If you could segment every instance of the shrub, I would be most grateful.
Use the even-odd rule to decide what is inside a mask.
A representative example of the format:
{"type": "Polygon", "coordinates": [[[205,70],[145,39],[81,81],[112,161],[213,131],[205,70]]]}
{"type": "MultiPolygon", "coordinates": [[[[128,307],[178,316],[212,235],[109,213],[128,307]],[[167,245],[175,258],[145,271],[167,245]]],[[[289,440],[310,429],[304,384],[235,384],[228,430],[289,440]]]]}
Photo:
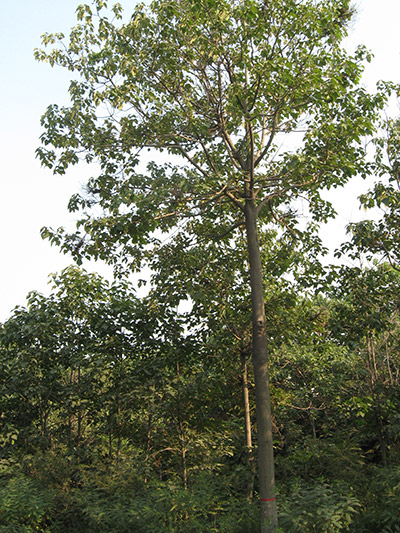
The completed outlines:
{"type": "Polygon", "coordinates": [[[43,532],[50,531],[47,526],[47,520],[51,513],[53,505],[52,493],[48,490],[42,489],[31,479],[30,479],[20,472],[15,475],[6,481],[0,489],[0,531],[3,533],[7,532],[14,533],[30,533],[35,531],[39,531],[43,532]]]}
{"type": "Polygon", "coordinates": [[[282,496],[279,512],[279,524],[282,532],[287,533],[335,533],[343,531],[347,531],[360,507],[360,503],[349,488],[337,485],[332,486],[320,480],[311,485],[300,483],[292,487],[290,492],[282,496]]]}

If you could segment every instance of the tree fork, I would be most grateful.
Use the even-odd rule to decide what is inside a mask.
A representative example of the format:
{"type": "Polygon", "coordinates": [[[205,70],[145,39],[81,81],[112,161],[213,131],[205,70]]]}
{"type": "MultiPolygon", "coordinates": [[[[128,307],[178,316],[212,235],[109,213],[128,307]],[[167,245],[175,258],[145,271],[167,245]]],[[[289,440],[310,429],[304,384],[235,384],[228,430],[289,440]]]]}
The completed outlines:
{"type": "Polygon", "coordinates": [[[253,198],[246,197],[245,218],[250,275],[253,334],[253,359],[255,386],[257,430],[259,481],[259,486],[261,513],[261,533],[272,533],[276,531],[278,523],[275,495],[275,482],[273,444],[271,407],[270,396],[268,357],[264,296],[262,276],[262,267],[257,228],[256,206],[253,198]]]}

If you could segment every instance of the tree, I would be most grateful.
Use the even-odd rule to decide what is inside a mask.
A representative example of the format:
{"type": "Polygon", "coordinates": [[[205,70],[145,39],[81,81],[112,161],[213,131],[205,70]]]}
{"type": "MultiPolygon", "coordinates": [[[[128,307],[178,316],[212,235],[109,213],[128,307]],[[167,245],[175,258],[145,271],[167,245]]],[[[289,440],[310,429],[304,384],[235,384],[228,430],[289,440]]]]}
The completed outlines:
{"type": "MultiPolygon", "coordinates": [[[[359,85],[363,61],[370,56],[361,46],[352,57],[339,46],[353,12],[349,1],[275,0],[264,2],[253,0],[156,0],[148,7],[139,4],[126,24],[122,22],[122,9],[117,3],[111,10],[115,20],[109,21],[104,0],[95,0],[93,8],[85,4],[78,8],[78,26],[72,30],[69,43],[47,53],[38,51],[36,58],[65,67],[81,76],[70,84],[71,107],[50,106],[41,120],[45,130],[37,153],[43,163],[61,175],[81,158],[101,165],[99,175],[88,181],[85,194],[72,196],[69,205],[70,211],[83,211],[74,234],[44,228],[43,235],[77,257],[103,258],[120,270],[126,265],[136,269],[160,250],[166,237],[172,234],[201,234],[203,238],[215,239],[230,233],[238,238],[242,227],[248,255],[253,330],[252,343],[255,384],[262,531],[275,531],[277,526],[267,341],[262,268],[258,232],[261,225],[281,222],[296,234],[296,212],[301,197],[307,199],[311,216],[318,221],[333,215],[332,207],[320,197],[320,189],[340,186],[356,173],[367,174],[362,137],[372,133],[376,110],[385,104],[383,95],[371,96],[359,85]],[[156,151],[145,169],[139,165],[145,148],[156,151]],[[170,157],[159,163],[153,160],[163,151],[170,157]]],[[[50,45],[63,40],[63,35],[44,35],[44,44],[50,45]]]]}
{"type": "MultiPolygon", "coordinates": [[[[27,308],[17,307],[10,318],[0,327],[0,360],[2,401],[0,407],[2,413],[8,413],[4,421],[18,428],[20,439],[34,446],[38,440],[43,449],[47,449],[54,441],[65,443],[69,449],[83,447],[97,439],[96,432],[89,429],[101,425],[104,411],[103,404],[109,406],[108,413],[103,417],[109,419],[110,429],[120,445],[120,426],[114,421],[121,418],[120,391],[127,388],[125,376],[142,354],[151,349],[151,337],[150,330],[154,323],[127,283],[110,285],[97,274],[89,274],[75,267],[70,267],[53,276],[52,293],[48,298],[36,292],[29,293],[27,308]]],[[[132,375],[128,386],[132,386],[132,375]]],[[[117,444],[117,455],[121,448],[117,444]]]]}
{"type": "MultiPolygon", "coordinates": [[[[399,230],[400,222],[400,119],[396,119],[387,119],[383,125],[383,136],[374,140],[376,145],[375,172],[377,180],[372,190],[360,197],[361,204],[365,209],[380,208],[382,215],[379,220],[366,220],[348,225],[348,231],[351,236],[351,242],[345,243],[342,247],[341,252],[365,253],[368,258],[377,257],[389,262],[393,268],[400,270],[399,230]]],[[[387,83],[387,90],[393,90],[399,94],[400,88],[387,83]]]]}
{"type": "Polygon", "coordinates": [[[389,429],[398,410],[396,405],[399,373],[397,353],[398,347],[399,273],[386,262],[371,268],[343,266],[337,269],[336,282],[330,289],[331,295],[335,296],[331,303],[330,325],[333,339],[357,353],[360,367],[358,371],[360,385],[353,395],[353,401],[365,424],[370,426],[370,434],[376,435],[382,464],[388,467],[389,459],[389,429]]]}

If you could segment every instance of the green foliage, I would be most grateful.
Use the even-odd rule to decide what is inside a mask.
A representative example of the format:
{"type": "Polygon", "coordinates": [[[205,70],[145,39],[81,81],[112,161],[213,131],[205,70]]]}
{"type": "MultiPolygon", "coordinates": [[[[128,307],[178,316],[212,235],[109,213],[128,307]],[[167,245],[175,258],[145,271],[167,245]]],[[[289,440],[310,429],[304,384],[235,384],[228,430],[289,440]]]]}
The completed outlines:
{"type": "Polygon", "coordinates": [[[287,452],[281,456],[278,456],[277,465],[283,479],[287,476],[289,479],[294,477],[310,483],[313,480],[317,480],[322,476],[327,479],[332,481],[340,479],[348,483],[354,483],[355,478],[359,476],[365,462],[362,450],[355,437],[349,438],[349,436],[344,434],[337,434],[335,439],[317,439],[306,436],[298,439],[300,442],[292,444],[287,452]]]}
{"type": "MultiPolygon", "coordinates": [[[[1,399],[4,442],[2,467],[6,473],[16,461],[21,462],[26,480],[51,494],[51,531],[113,531],[182,530],[182,515],[188,530],[201,531],[205,521],[216,530],[230,530],[244,518],[240,493],[241,479],[247,475],[238,467],[234,485],[226,490],[226,480],[231,474],[231,458],[240,454],[243,446],[238,437],[241,427],[230,415],[238,408],[240,385],[235,382],[235,369],[221,378],[221,363],[201,355],[206,348],[180,328],[178,316],[153,299],[140,303],[130,292],[127,284],[109,286],[99,278],[70,267],[54,278],[53,293],[46,298],[36,293],[30,295],[27,309],[19,307],[2,327],[0,336],[2,381],[1,386],[6,393],[1,399]],[[236,505],[235,516],[229,511],[232,502],[236,505]]],[[[31,511],[21,510],[27,521],[31,511]]]]}
{"type": "Polygon", "coordinates": [[[88,531],[101,531],[105,528],[110,531],[121,532],[129,531],[133,529],[145,533],[154,533],[158,531],[199,533],[203,531],[206,523],[209,531],[233,532],[252,531],[244,528],[251,527],[255,509],[247,506],[228,489],[223,479],[203,473],[194,481],[192,490],[188,491],[178,485],[154,483],[139,494],[131,492],[125,488],[111,492],[105,488],[98,490],[94,487],[85,494],[83,503],[84,513],[89,527],[88,531]]]}
{"type": "MultiPolygon", "coordinates": [[[[400,152],[400,120],[396,119],[387,119],[383,125],[384,133],[382,137],[375,139],[375,143],[377,151],[376,158],[375,184],[372,190],[360,196],[361,203],[365,210],[373,208],[380,211],[380,217],[376,220],[365,220],[357,223],[353,223],[348,226],[348,232],[351,238],[350,242],[344,243],[337,255],[347,253],[353,257],[363,253],[369,260],[376,258],[389,262],[391,266],[398,270],[400,261],[399,238],[400,216],[400,176],[399,172],[400,166],[399,158],[400,152]]],[[[387,84],[387,90],[395,92],[398,97],[400,91],[399,86],[387,84]]]]}
{"type": "MultiPolygon", "coordinates": [[[[207,328],[217,323],[213,341],[216,357],[222,357],[224,339],[232,337],[228,349],[245,360],[250,345],[248,307],[252,312],[252,343],[256,396],[260,494],[274,496],[272,424],[268,372],[267,333],[274,348],[292,340],[283,331],[290,318],[279,312],[283,301],[294,307],[297,298],[282,278],[290,272],[310,286],[322,271],[316,262],[304,260],[303,273],[294,266],[312,249],[314,256],[324,250],[316,232],[319,223],[335,215],[331,204],[321,197],[321,190],[341,186],[358,173],[365,177],[372,166],[366,160],[365,137],[374,134],[378,114],[388,98],[385,90],[371,96],[359,85],[364,63],[370,54],[361,46],[352,57],[340,45],[353,12],[348,0],[311,1],[205,0],[159,0],[136,6],[129,20],[124,23],[120,5],[111,8],[112,22],[105,2],[98,0],[93,8],[83,5],[77,11],[78,24],[71,32],[69,41],[48,34],[43,40],[50,52],[37,52],[37,58],[67,68],[78,76],[70,83],[70,107],[50,106],[42,118],[43,133],[37,155],[56,174],[63,174],[83,156],[87,163],[98,162],[99,174],[88,181],[84,194],[71,197],[69,210],[80,213],[75,233],[43,228],[42,235],[81,262],[83,258],[102,259],[113,265],[118,276],[129,268],[138,270],[146,263],[153,267],[166,311],[158,313],[158,339],[167,346],[152,353],[153,369],[156,352],[164,367],[151,402],[161,401],[168,409],[144,409],[141,435],[147,461],[166,450],[170,452],[163,470],[164,481],[175,481],[177,470],[185,492],[196,470],[218,470],[201,462],[197,451],[209,443],[210,428],[206,422],[199,425],[192,394],[203,392],[196,377],[215,373],[220,365],[208,365],[194,357],[196,329],[209,340],[207,328]],[[192,329],[183,332],[169,309],[190,298],[194,304],[192,329]],[[266,329],[262,258],[275,309],[267,314],[272,327],[266,329]],[[300,231],[296,209],[299,198],[307,200],[310,222],[300,231]],[[143,159],[143,148],[168,154],[168,158],[160,163],[143,159]],[[214,259],[208,266],[198,264],[206,241],[208,256],[214,259]],[[260,241],[276,241],[265,254],[260,252],[260,241]],[[217,280],[213,291],[204,290],[204,282],[217,280]],[[229,257],[229,269],[220,261],[221,250],[229,257]],[[207,300],[216,303],[216,313],[209,313],[207,300]],[[294,143],[291,137],[300,130],[301,134],[294,143]],[[212,246],[219,239],[224,246],[212,246]],[[181,248],[193,248],[182,255],[181,248]],[[168,433],[168,445],[161,448],[168,433]],[[52,48],[58,38],[60,47],[52,48]]],[[[84,415],[97,411],[108,436],[109,457],[113,455],[113,439],[117,441],[117,458],[132,439],[130,414],[125,387],[138,373],[137,357],[114,358],[109,387],[95,388],[92,363],[99,358],[96,348],[71,372],[68,414],[69,444],[73,417],[77,422],[75,442],[82,443],[84,415]],[[105,411],[93,405],[94,390],[107,402],[105,411]],[[87,397],[80,394],[87,382],[87,397]]],[[[227,425],[226,414],[235,410],[238,399],[226,392],[227,379],[223,383],[224,399],[210,398],[210,409],[217,412],[222,435],[227,425]]],[[[47,420],[55,399],[38,394],[42,439],[48,437],[47,420]]],[[[231,449],[232,437],[218,449],[225,467],[231,449]]],[[[276,505],[272,503],[264,507],[275,530],[276,505]]],[[[247,435],[252,423],[246,411],[247,435]]],[[[152,299],[161,308],[156,292],[152,299]]],[[[136,382],[135,392],[145,389],[136,382]]]]}
{"type": "MultiPolygon", "coordinates": [[[[249,349],[248,316],[240,293],[231,302],[237,306],[232,314],[212,283],[208,294],[215,307],[208,312],[201,298],[184,317],[168,305],[168,291],[153,291],[148,300],[138,301],[126,284],[107,285],[102,279],[71,267],[54,278],[53,292],[47,297],[32,292],[27,308],[18,308],[0,330],[1,446],[0,530],[92,533],[133,531],[200,532],[206,531],[244,533],[259,531],[256,477],[252,504],[247,499],[251,471],[246,457],[240,359],[249,349]],[[195,329],[192,325],[197,315],[203,322],[195,329]]],[[[400,397],[397,383],[399,323],[395,309],[397,276],[385,266],[357,277],[352,270],[332,299],[320,297],[301,299],[289,284],[273,285],[274,312],[270,314],[273,407],[281,531],[339,531],[359,533],[395,532],[398,527],[400,445],[398,435],[400,397]],[[375,373],[370,373],[363,326],[379,304],[383,312],[379,324],[374,320],[375,373]],[[382,445],[386,451],[387,467],[383,467],[382,445]],[[363,298],[366,280],[370,298],[363,298]]],[[[196,250],[186,256],[188,268],[199,264],[196,250]]],[[[205,278],[198,277],[186,286],[206,287],[205,278]]],[[[250,400],[254,393],[252,369],[248,369],[250,400]]],[[[251,426],[255,424],[254,409],[251,404],[251,426]]],[[[209,280],[213,269],[204,268],[209,280]]],[[[174,260],[179,266],[185,254],[174,260]]],[[[213,266],[221,264],[215,254],[213,266]]]]}
{"type": "Polygon", "coordinates": [[[309,485],[302,483],[293,486],[292,490],[282,497],[280,516],[280,527],[282,532],[293,533],[309,532],[322,533],[335,533],[341,531],[348,531],[361,505],[350,487],[336,485],[332,486],[322,481],[309,485]]]}
{"type": "MultiPolygon", "coordinates": [[[[251,465],[252,450],[245,445],[242,366],[251,351],[249,264],[245,226],[252,205],[258,224],[266,297],[267,334],[269,339],[281,529],[285,532],[398,532],[399,484],[399,370],[398,274],[387,264],[364,270],[344,267],[324,278],[323,296],[314,297],[309,289],[322,280],[323,268],[314,258],[325,250],[317,234],[318,224],[335,214],[330,203],[322,198],[320,190],[340,186],[353,176],[373,172],[390,177],[362,199],[366,206],[384,206],[388,214],[380,224],[366,223],[353,228],[353,243],[342,248],[356,257],[359,250],[380,251],[396,267],[398,222],[398,123],[390,124],[387,148],[388,164],[383,164],[383,140],[376,140],[377,158],[373,164],[366,159],[365,138],[374,134],[378,115],[394,86],[381,84],[377,95],[369,95],[359,83],[368,52],[361,46],[352,57],[340,47],[353,12],[349,1],[159,0],[136,6],[129,20],[118,3],[109,9],[103,0],[77,7],[77,22],[68,39],[56,34],[42,37],[48,52],[36,51],[37,58],[73,71],[69,107],[49,106],[42,119],[42,146],[36,151],[42,163],[61,175],[81,159],[98,164],[99,173],[68,204],[78,219],[75,233],[44,228],[42,234],[78,259],[99,257],[114,265],[117,275],[147,263],[154,270],[149,298],[139,301],[128,283],[110,283],[71,266],[54,278],[50,297],[31,292],[27,308],[17,308],[0,330],[0,425],[2,430],[0,509],[1,531],[101,532],[218,532],[249,533],[259,530],[257,492],[261,484],[251,465]],[[310,222],[299,228],[298,199],[307,199],[310,222]],[[183,315],[175,310],[183,300],[193,304],[183,315]],[[148,160],[143,149],[157,151],[148,160]]],[[[249,368],[247,386],[252,400],[255,380],[249,368]]],[[[250,431],[256,426],[253,402],[248,413],[250,431]]]]}
{"type": "Polygon", "coordinates": [[[81,212],[76,232],[68,234],[62,229],[43,228],[43,235],[80,260],[84,257],[101,258],[113,264],[118,272],[129,266],[136,268],[162,251],[164,241],[155,237],[154,230],[187,237],[199,234],[199,221],[207,242],[243,226],[244,191],[248,177],[260,220],[295,233],[297,240],[316,242],[315,231],[299,231],[295,200],[307,198],[310,213],[317,222],[334,215],[333,207],[320,196],[320,188],[339,187],[358,172],[365,176],[372,165],[366,163],[363,138],[375,132],[376,115],[387,99],[388,87],[371,96],[359,84],[364,62],[371,56],[362,46],[351,57],[339,45],[353,11],[348,0],[321,2],[259,2],[255,0],[218,2],[171,1],[136,5],[129,19],[120,16],[120,6],[107,10],[105,3],[79,6],[77,24],[66,43],[63,36],[46,35],[42,41],[49,51],[36,51],[36,59],[65,67],[78,75],[70,84],[70,107],[49,106],[42,119],[42,145],[37,152],[42,163],[61,175],[81,158],[100,163],[100,174],[89,181],[83,193],[72,196],[69,210],[81,212]],[[305,134],[287,152],[280,150],[284,137],[300,128],[305,134]],[[143,147],[171,156],[160,164],[143,156],[143,147]]]}
{"type": "Polygon", "coordinates": [[[350,531],[365,533],[372,533],[375,531],[381,531],[387,533],[395,533],[400,530],[399,512],[398,514],[400,492],[399,491],[399,470],[398,466],[386,468],[372,466],[364,471],[364,477],[356,479],[357,489],[361,506],[358,514],[354,520],[350,531]]]}
{"type": "Polygon", "coordinates": [[[10,472],[8,477],[1,476],[2,485],[0,488],[0,531],[6,533],[32,533],[35,531],[51,532],[51,528],[47,528],[51,516],[54,511],[54,504],[52,492],[42,487],[32,479],[26,476],[22,472],[16,471],[10,472]]]}

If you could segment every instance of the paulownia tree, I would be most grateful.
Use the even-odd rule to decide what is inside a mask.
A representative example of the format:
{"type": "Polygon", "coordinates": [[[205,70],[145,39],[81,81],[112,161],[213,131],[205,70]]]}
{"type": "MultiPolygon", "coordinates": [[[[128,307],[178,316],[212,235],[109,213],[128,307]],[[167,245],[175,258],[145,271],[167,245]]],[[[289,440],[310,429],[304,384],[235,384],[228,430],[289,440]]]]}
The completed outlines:
{"type": "Polygon", "coordinates": [[[88,181],[84,194],[71,197],[69,209],[83,213],[73,234],[44,228],[43,235],[79,259],[83,257],[101,258],[121,269],[124,264],[138,269],[148,257],[154,256],[171,233],[202,234],[202,238],[244,237],[248,252],[253,328],[253,357],[256,397],[258,460],[262,531],[275,531],[277,526],[266,323],[258,231],[266,224],[280,223],[297,232],[295,210],[305,198],[313,220],[323,220],[334,213],[329,203],[322,200],[320,190],[343,185],[352,175],[366,173],[363,138],[373,132],[376,110],[384,105],[384,96],[370,96],[359,84],[363,63],[370,56],[361,46],[352,57],[340,47],[353,11],[348,0],[155,0],[148,6],[139,4],[125,22],[119,4],[108,10],[104,0],[95,0],[92,4],[78,7],[78,23],[66,43],[63,35],[44,35],[44,45],[57,45],[48,52],[37,51],[37,58],[69,69],[75,76],[70,85],[70,107],[50,106],[41,120],[44,130],[38,154],[43,164],[62,174],[81,159],[97,163],[97,175],[88,181]]]}

